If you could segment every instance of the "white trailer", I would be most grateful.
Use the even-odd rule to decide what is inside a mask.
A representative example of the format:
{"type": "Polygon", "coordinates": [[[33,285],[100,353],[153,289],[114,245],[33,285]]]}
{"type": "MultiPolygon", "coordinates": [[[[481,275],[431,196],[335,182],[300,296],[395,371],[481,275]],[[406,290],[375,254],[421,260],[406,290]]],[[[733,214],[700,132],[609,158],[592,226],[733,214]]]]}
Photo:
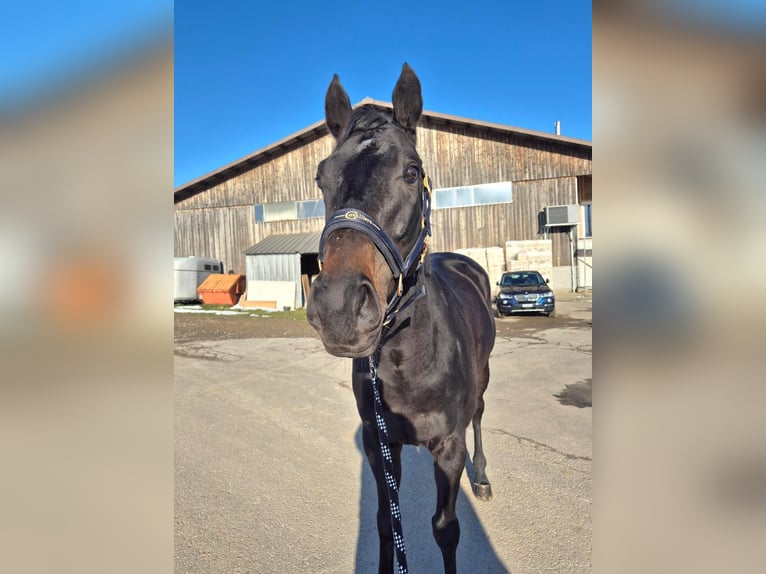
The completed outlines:
{"type": "Polygon", "coordinates": [[[189,301],[196,301],[201,300],[197,291],[198,286],[211,274],[216,273],[223,273],[223,265],[220,260],[205,258],[190,256],[192,257],[174,257],[174,302],[189,301]]]}

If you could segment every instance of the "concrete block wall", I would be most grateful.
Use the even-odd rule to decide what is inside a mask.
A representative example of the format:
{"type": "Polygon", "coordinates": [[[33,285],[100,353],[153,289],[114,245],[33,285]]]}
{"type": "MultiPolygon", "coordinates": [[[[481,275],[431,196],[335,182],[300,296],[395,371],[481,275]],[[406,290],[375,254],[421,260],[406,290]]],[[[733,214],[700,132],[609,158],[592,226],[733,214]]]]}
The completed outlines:
{"type": "Polygon", "coordinates": [[[552,250],[552,242],[549,238],[548,240],[529,240],[507,241],[505,245],[505,256],[506,270],[511,271],[532,269],[538,271],[547,279],[553,281],[552,250]]]}
{"type": "Polygon", "coordinates": [[[460,249],[455,252],[465,255],[477,262],[489,275],[493,296],[496,296],[499,289],[496,284],[504,271],[525,270],[530,269],[539,271],[545,279],[549,279],[549,284],[554,291],[572,292],[572,270],[570,266],[552,267],[552,241],[548,240],[531,240],[507,241],[504,247],[474,248],[460,249]]]}

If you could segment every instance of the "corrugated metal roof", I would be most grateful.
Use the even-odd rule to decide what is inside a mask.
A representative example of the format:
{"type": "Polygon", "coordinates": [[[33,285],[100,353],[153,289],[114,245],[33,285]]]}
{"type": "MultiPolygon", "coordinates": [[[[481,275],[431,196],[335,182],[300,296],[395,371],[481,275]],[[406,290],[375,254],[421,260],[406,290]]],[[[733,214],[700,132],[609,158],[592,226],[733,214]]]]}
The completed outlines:
{"type": "Polygon", "coordinates": [[[273,235],[269,236],[250,248],[245,253],[246,255],[269,254],[282,254],[297,253],[301,254],[310,253],[318,253],[321,231],[313,232],[289,234],[273,235]]]}

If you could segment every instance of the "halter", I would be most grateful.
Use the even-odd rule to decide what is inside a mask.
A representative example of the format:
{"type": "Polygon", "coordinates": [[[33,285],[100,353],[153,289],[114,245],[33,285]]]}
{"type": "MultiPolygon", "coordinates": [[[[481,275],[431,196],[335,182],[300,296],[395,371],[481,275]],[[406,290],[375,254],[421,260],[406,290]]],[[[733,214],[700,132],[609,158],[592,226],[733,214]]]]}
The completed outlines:
{"type": "Polygon", "coordinates": [[[422,212],[422,219],[421,230],[415,243],[406,258],[403,258],[397,247],[386,232],[367,214],[359,209],[347,208],[336,211],[328,220],[322,233],[319,248],[319,264],[321,269],[324,257],[324,246],[327,239],[334,231],[341,229],[351,229],[362,232],[369,238],[384,257],[390,268],[397,283],[396,291],[387,305],[384,322],[397,312],[397,308],[404,291],[404,281],[413,269],[419,268],[425,256],[427,249],[428,239],[431,235],[430,221],[431,203],[431,187],[429,177],[422,171],[423,185],[421,190],[422,212]]]}

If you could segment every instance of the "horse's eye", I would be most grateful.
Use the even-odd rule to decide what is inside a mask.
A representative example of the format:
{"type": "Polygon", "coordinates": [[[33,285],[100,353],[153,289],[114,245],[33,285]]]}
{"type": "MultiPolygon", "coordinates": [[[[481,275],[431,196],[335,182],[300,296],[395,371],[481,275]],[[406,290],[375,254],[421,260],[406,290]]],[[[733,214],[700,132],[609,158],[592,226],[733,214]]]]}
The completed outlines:
{"type": "Polygon", "coordinates": [[[416,166],[412,165],[407,168],[405,172],[405,179],[409,184],[415,183],[418,179],[420,172],[416,166]]]}

